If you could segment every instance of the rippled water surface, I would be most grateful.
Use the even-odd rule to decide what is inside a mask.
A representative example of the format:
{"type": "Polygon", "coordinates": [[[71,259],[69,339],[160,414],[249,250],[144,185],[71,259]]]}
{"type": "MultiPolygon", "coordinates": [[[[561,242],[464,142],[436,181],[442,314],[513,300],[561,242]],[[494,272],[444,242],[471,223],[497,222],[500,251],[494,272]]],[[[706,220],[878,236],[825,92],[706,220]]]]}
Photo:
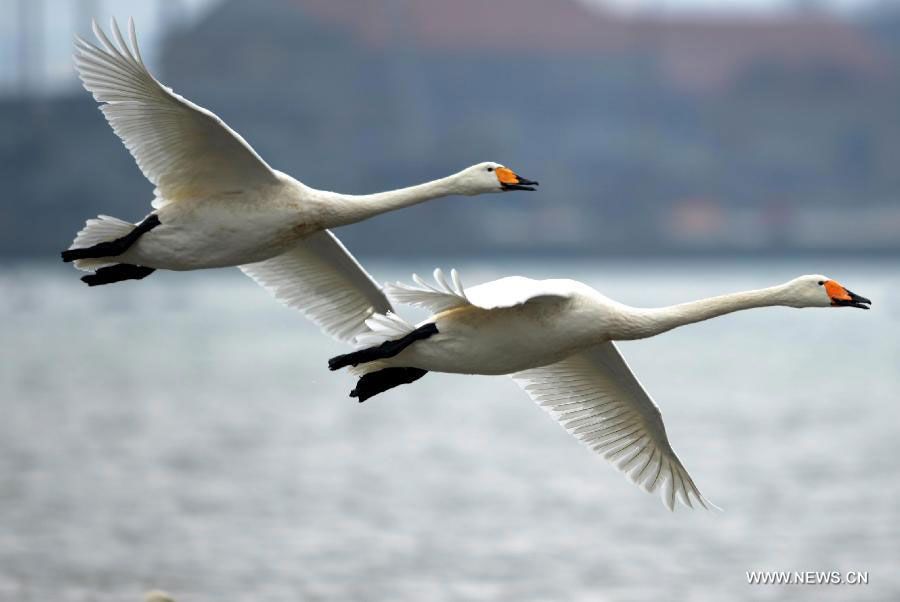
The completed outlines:
{"type": "MultiPolygon", "coordinates": [[[[505,274],[578,277],[619,301],[648,306],[773,284],[806,272],[825,272],[874,301],[873,311],[765,309],[730,316],[622,347],[623,352],[661,407],[672,443],[702,491],[726,512],[666,511],[658,498],[641,492],[564,432],[507,378],[433,375],[361,405],[347,397],[352,377],[327,372],[326,358],[344,350],[235,271],[155,275],[142,282],[88,289],[68,270],[21,265],[0,269],[0,600],[137,602],[145,589],[166,588],[181,602],[333,600],[847,600],[900,600],[900,269],[895,262],[797,261],[788,263],[631,263],[543,262],[458,265],[469,284],[505,274]],[[749,586],[745,572],[751,569],[869,571],[869,586],[749,586]]],[[[430,261],[412,264],[371,264],[377,279],[406,278],[410,270],[428,271],[430,261]]]]}

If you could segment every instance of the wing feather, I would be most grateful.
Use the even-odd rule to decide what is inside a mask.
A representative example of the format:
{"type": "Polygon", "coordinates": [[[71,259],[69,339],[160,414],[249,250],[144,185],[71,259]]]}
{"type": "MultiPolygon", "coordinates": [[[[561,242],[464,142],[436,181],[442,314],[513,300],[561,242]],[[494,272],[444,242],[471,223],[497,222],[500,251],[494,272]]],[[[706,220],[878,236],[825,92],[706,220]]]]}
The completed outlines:
{"type": "Polygon", "coordinates": [[[424,308],[436,314],[454,308],[470,304],[459,276],[455,269],[451,271],[451,276],[454,286],[449,285],[442,271],[438,268],[434,270],[434,278],[436,286],[431,285],[414,273],[412,277],[417,286],[412,286],[398,282],[386,285],[385,290],[388,297],[394,302],[424,308]]]}
{"type": "Polygon", "coordinates": [[[121,138],[145,176],[156,186],[158,196],[168,201],[208,197],[276,183],[278,178],[271,169],[242,138],[213,113],[176,94],[158,82],[147,69],[140,54],[133,22],[129,20],[129,45],[114,19],[111,26],[114,43],[94,21],[93,30],[100,47],[76,36],[75,66],[84,86],[101,105],[101,109],[116,134],[121,138]]]}
{"type": "Polygon", "coordinates": [[[659,409],[633,374],[612,342],[595,347],[554,364],[517,373],[512,376],[532,399],[557,419],[572,435],[611,462],[633,482],[650,493],[663,486],[662,501],[672,511],[677,501],[693,509],[692,498],[703,507],[715,507],[701,494],[669,443],[659,409]]]}
{"type": "Polygon", "coordinates": [[[340,340],[352,342],[355,336],[368,331],[365,321],[377,313],[383,314],[391,311],[391,306],[380,287],[331,232],[324,230],[308,237],[283,254],[261,262],[240,266],[241,270],[270,292],[282,303],[299,311],[330,335],[340,340]]]}
{"type": "Polygon", "coordinates": [[[433,277],[436,284],[430,284],[416,274],[411,275],[415,286],[397,282],[386,285],[385,292],[393,302],[424,308],[435,314],[458,307],[470,305],[484,309],[497,309],[516,306],[541,297],[551,297],[560,298],[567,297],[574,291],[571,287],[573,281],[559,280],[547,280],[539,281],[517,276],[504,278],[468,288],[464,287],[460,275],[455,269],[451,270],[449,282],[442,269],[434,269],[433,277]]]}

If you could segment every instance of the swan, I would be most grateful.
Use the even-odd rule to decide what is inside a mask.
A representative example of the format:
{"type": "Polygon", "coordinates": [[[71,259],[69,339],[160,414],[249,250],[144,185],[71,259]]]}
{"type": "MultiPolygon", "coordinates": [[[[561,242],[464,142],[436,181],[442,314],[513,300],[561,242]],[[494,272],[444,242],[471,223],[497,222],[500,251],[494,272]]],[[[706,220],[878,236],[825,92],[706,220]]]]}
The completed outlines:
{"type": "Polygon", "coordinates": [[[413,274],[416,285],[388,284],[384,289],[390,301],[429,309],[433,315],[415,327],[393,313],[372,315],[366,322],[368,329],[356,337],[361,349],[329,360],[330,370],[348,367],[360,377],[350,396],[362,401],[401,384],[411,383],[430,371],[461,374],[510,375],[528,395],[561,423],[575,437],[612,462],[636,484],[651,493],[660,488],[665,505],[672,511],[677,500],[692,508],[691,497],[705,508],[712,505],[699,491],[669,443],[659,409],[632,372],[612,341],[643,339],[680,327],[737,311],[767,306],[808,307],[854,307],[868,310],[871,301],[852,292],[826,276],[806,275],[773,287],[730,294],[661,308],[636,308],[609,299],[584,283],[566,279],[534,280],[513,275],[465,289],[455,269],[448,281],[441,270],[434,270],[435,286],[413,274]]]}
{"type": "MultiPolygon", "coordinates": [[[[449,195],[472,195],[534,189],[538,183],[521,177],[500,163],[483,162],[441,179],[401,189],[369,195],[351,195],[314,189],[281,172],[270,168],[242,137],[211,112],[174,93],[154,78],[141,58],[133,20],[128,23],[130,47],[113,18],[111,28],[115,44],[94,21],[93,30],[100,47],[76,36],[75,66],[86,89],[93,94],[110,125],[129,150],[146,178],[155,185],[153,209],[138,225],[105,215],[89,220],[61,257],[79,269],[95,272],[81,279],[90,286],[143,278],[158,269],[187,270],[236,266],[283,298],[286,293],[275,282],[290,270],[299,270],[290,285],[295,289],[319,287],[319,282],[339,280],[357,285],[357,297],[378,298],[382,311],[388,308],[377,286],[328,229],[365,220],[379,214],[449,195]]],[[[330,302],[340,304],[345,297],[334,297],[330,302]]]]}

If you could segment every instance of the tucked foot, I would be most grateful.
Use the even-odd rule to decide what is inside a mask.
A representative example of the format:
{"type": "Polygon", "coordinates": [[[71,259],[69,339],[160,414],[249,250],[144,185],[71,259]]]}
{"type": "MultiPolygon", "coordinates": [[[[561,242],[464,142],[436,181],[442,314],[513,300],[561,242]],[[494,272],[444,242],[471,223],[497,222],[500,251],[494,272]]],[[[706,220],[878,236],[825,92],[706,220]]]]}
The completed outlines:
{"type": "Polygon", "coordinates": [[[341,368],[396,356],[404,349],[416,341],[426,339],[439,332],[435,324],[430,323],[417,328],[400,339],[387,341],[377,346],[359,350],[351,353],[340,355],[330,359],[328,363],[330,370],[337,370],[341,368]]]}
{"type": "Polygon", "coordinates": [[[427,370],[415,368],[401,367],[397,368],[388,368],[363,375],[359,380],[355,388],[351,391],[350,396],[356,398],[361,403],[378,394],[400,385],[411,383],[421,378],[426,374],[427,370]]]}
{"type": "Polygon", "coordinates": [[[156,269],[147,267],[128,264],[116,264],[116,265],[100,268],[94,273],[82,277],[81,280],[90,286],[94,286],[108,284],[128,280],[140,280],[153,273],[156,269]]]}
{"type": "Polygon", "coordinates": [[[123,239],[118,239],[114,241],[99,243],[91,247],[63,250],[61,254],[63,262],[70,262],[81,259],[99,258],[106,257],[113,257],[123,254],[128,247],[118,243],[123,239]]]}
{"type": "Polygon", "coordinates": [[[147,217],[128,234],[117,239],[96,244],[90,247],[65,250],[61,252],[63,262],[71,262],[76,260],[119,256],[129,249],[140,237],[160,224],[158,216],[154,214],[147,217]]]}

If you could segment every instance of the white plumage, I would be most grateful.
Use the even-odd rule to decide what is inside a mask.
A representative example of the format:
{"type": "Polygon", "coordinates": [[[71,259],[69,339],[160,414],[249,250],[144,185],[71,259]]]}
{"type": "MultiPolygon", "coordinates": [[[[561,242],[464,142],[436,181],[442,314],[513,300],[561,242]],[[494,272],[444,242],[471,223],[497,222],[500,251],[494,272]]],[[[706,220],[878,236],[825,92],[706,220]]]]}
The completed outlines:
{"type": "Polygon", "coordinates": [[[355,390],[361,400],[410,380],[387,384],[375,379],[381,370],[392,368],[467,374],[510,375],[532,399],[557,419],[573,436],[604,457],[649,493],[659,490],[666,506],[672,510],[678,501],[687,506],[710,507],[670,445],[660,411],[623,359],[613,341],[647,338],[684,325],[744,309],[778,305],[794,307],[852,306],[867,309],[870,302],[822,275],[803,276],[778,286],[711,298],[663,308],[647,309],[630,307],[607,298],[583,283],[564,279],[536,280],[520,277],[509,277],[466,288],[454,270],[448,280],[440,270],[434,272],[435,285],[413,276],[416,285],[390,284],[384,289],[392,301],[427,308],[435,313],[415,327],[394,316],[374,316],[366,322],[370,331],[359,336],[356,342],[367,349],[340,357],[354,374],[374,378],[364,397],[355,390]],[[411,343],[393,355],[362,361],[350,359],[386,341],[397,340],[428,325],[436,325],[436,333],[411,343]]]}
{"type": "MultiPolygon", "coordinates": [[[[89,247],[109,240],[113,240],[126,235],[134,228],[134,224],[117,218],[105,215],[100,215],[96,218],[87,220],[85,227],[78,232],[73,243],[73,247],[89,247]]],[[[116,258],[98,258],[96,259],[79,259],[74,262],[75,268],[83,270],[93,270],[100,267],[117,263],[116,258]]]]}
{"type": "MultiPolygon", "coordinates": [[[[184,270],[238,266],[289,305],[300,310],[340,339],[351,337],[363,328],[363,321],[375,311],[387,311],[390,306],[378,287],[328,229],[440,197],[532,189],[534,184],[495,162],[480,163],[447,177],[411,187],[370,195],[348,195],[311,188],[282,172],[272,169],[239,134],[213,113],[174,93],[154,78],[141,58],[133,21],[129,21],[127,41],[113,19],[110,38],[95,22],[92,27],[99,45],[76,38],[75,66],[85,88],[93,94],[106,118],[155,189],[150,216],[160,222],[113,255],[85,257],[91,247],[126,237],[136,225],[105,216],[89,220],[63,258],[83,270],[99,270],[116,264],[141,267],[142,277],[155,269],[184,270]]],[[[82,278],[91,285],[128,279],[134,276],[98,277],[94,275],[82,278]]]]}
{"type": "Polygon", "coordinates": [[[258,263],[240,266],[242,271],[273,294],[282,303],[299,311],[315,323],[326,333],[340,340],[350,340],[365,329],[364,322],[375,312],[387,313],[391,308],[380,287],[365,271],[340,242],[330,231],[322,231],[309,236],[286,253],[258,263]]]}
{"type": "Polygon", "coordinates": [[[101,109],[115,132],[123,141],[147,179],[157,187],[157,196],[166,201],[190,200],[247,188],[276,185],[278,181],[274,172],[241,137],[211,112],[178,95],[158,82],[147,69],[140,54],[133,22],[129,20],[130,48],[114,21],[111,29],[117,44],[113,44],[95,22],[92,29],[103,49],[80,38],[76,39],[75,65],[84,85],[101,104],[101,109]]]}
{"type": "Polygon", "coordinates": [[[430,285],[416,274],[411,277],[418,286],[411,286],[400,283],[386,284],[386,290],[390,296],[396,303],[405,304],[426,309],[434,313],[440,312],[470,303],[463,289],[457,270],[451,270],[452,285],[448,283],[441,270],[437,268],[434,272],[435,285],[430,285]]]}
{"type": "Polygon", "coordinates": [[[566,430],[594,451],[601,454],[633,482],[651,493],[662,487],[662,500],[671,511],[677,499],[691,508],[691,497],[705,508],[709,503],[699,491],[669,443],[659,409],[637,380],[612,342],[606,342],[550,365],[515,373],[512,377],[532,399],[559,421],[566,430]]]}

